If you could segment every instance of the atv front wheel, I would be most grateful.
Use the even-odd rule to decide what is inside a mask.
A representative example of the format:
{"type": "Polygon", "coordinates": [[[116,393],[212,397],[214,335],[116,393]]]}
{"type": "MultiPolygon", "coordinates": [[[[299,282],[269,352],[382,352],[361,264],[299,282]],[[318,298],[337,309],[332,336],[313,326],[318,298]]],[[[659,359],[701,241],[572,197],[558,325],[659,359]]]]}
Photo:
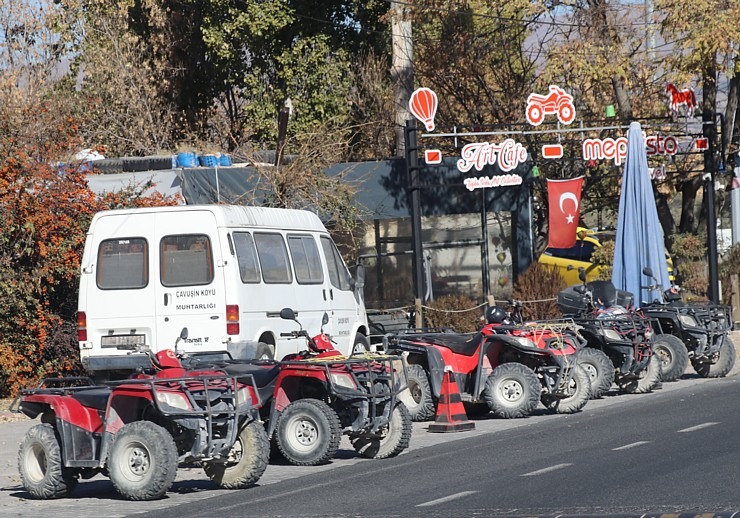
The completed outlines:
{"type": "Polygon", "coordinates": [[[715,363],[697,362],[692,362],[695,371],[702,377],[709,377],[713,378],[726,376],[732,369],[736,360],[736,350],[734,344],[729,336],[725,336],[723,345],[720,348],[717,359],[715,363]]]}
{"type": "Polygon", "coordinates": [[[19,448],[18,455],[18,466],[23,487],[36,499],[52,499],[67,496],[76,486],[78,481],[69,469],[64,467],[61,457],[61,449],[52,424],[39,424],[28,430],[19,448]]]}
{"type": "Polygon", "coordinates": [[[662,364],[661,381],[670,382],[678,380],[685,372],[689,361],[688,352],[685,345],[678,337],[668,334],[657,334],[653,340],[653,349],[655,353],[659,358],[662,364]]]}
{"type": "Polygon", "coordinates": [[[599,349],[587,347],[580,351],[578,358],[578,363],[586,372],[589,376],[591,384],[591,398],[596,399],[600,398],[610,390],[615,378],[615,369],[613,363],[605,353],[599,349]]]}
{"type": "Polygon", "coordinates": [[[136,421],[123,426],[117,434],[112,445],[108,459],[108,469],[110,478],[116,490],[124,497],[130,500],[151,500],[163,497],[173,483],[176,475],[178,458],[177,448],[169,432],[160,426],[148,421],[136,421]]]}
{"type": "Polygon", "coordinates": [[[433,399],[429,380],[423,367],[418,364],[409,364],[407,371],[407,382],[408,388],[399,396],[407,408],[413,421],[426,421],[434,417],[436,412],[436,406],[433,399]]]}
{"type": "Polygon", "coordinates": [[[270,446],[268,437],[263,424],[258,421],[252,421],[243,427],[229,453],[226,462],[209,461],[203,464],[204,470],[207,476],[221,487],[227,489],[243,489],[255,483],[265,471],[269,461],[270,446]]]}
{"type": "Polygon", "coordinates": [[[498,416],[505,418],[514,418],[525,417],[532,413],[539,403],[541,386],[536,374],[528,367],[519,363],[505,363],[495,368],[491,375],[486,380],[484,395],[486,401],[492,411],[498,416]]]}
{"type": "Polygon", "coordinates": [[[649,393],[658,386],[661,380],[661,362],[658,356],[654,354],[650,359],[646,367],[640,372],[637,380],[633,380],[620,384],[620,391],[627,393],[649,393]]]}
{"type": "Polygon", "coordinates": [[[392,412],[390,420],[387,426],[378,434],[366,434],[355,437],[351,441],[354,448],[360,455],[366,458],[381,459],[393,457],[399,454],[409,446],[410,439],[412,431],[412,420],[409,411],[403,403],[398,402],[392,412]]]}
{"type": "Polygon", "coordinates": [[[276,427],[277,441],[278,448],[288,462],[295,465],[304,466],[313,466],[328,462],[334,455],[338,449],[340,443],[342,431],[339,419],[335,411],[324,402],[316,399],[301,399],[292,403],[281,413],[276,427]]]}
{"type": "Polygon", "coordinates": [[[549,409],[554,411],[559,414],[571,414],[579,411],[586,405],[591,394],[591,382],[588,374],[581,365],[576,365],[573,370],[572,374],[568,387],[569,396],[564,398],[557,398],[544,394],[541,399],[544,406],[549,409]]]}

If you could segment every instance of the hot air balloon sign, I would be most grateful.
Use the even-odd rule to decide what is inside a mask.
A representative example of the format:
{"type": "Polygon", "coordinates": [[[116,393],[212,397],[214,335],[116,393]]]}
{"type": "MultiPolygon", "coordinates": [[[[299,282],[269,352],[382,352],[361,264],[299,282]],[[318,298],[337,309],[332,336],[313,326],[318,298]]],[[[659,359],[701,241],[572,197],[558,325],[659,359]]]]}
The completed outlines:
{"type": "Polygon", "coordinates": [[[429,88],[423,87],[414,91],[411,96],[409,102],[409,110],[416,118],[424,124],[427,131],[433,131],[435,127],[434,119],[436,112],[438,103],[437,94],[429,88]]]}

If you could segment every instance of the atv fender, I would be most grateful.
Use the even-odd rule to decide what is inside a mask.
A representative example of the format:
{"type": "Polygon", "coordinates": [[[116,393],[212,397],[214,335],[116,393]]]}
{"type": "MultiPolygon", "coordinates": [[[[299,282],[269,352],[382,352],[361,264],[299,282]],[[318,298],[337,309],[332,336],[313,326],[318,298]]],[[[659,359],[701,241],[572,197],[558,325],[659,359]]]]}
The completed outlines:
{"type": "Polygon", "coordinates": [[[442,354],[438,348],[432,345],[421,345],[409,342],[408,340],[400,340],[389,347],[389,353],[399,353],[407,355],[407,363],[412,364],[419,364],[423,366],[427,372],[429,378],[431,391],[435,399],[439,398],[444,380],[445,364],[442,354]],[[418,361],[410,361],[414,359],[418,361]]]}
{"type": "Polygon", "coordinates": [[[96,410],[83,406],[81,403],[69,396],[46,394],[24,395],[19,408],[25,414],[33,419],[39,415],[45,413],[49,408],[53,411],[57,419],[60,419],[84,430],[93,433],[100,432],[102,427],[102,422],[98,413],[96,410]]]}
{"type": "Polygon", "coordinates": [[[494,334],[487,338],[484,353],[493,345],[497,342],[501,345],[514,349],[522,353],[539,356],[554,356],[551,351],[541,349],[534,345],[533,346],[529,346],[519,341],[513,336],[501,334],[494,334]]]}
{"type": "Polygon", "coordinates": [[[428,370],[432,394],[437,400],[440,396],[444,380],[445,368],[445,363],[439,350],[435,348],[428,348],[426,357],[427,357],[428,370]]]}

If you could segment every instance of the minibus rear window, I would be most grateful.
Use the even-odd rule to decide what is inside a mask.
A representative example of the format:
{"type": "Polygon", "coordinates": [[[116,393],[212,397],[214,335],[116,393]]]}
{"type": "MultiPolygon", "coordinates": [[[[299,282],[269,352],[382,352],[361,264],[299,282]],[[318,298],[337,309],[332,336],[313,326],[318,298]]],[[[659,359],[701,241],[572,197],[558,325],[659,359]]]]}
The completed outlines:
{"type": "Polygon", "coordinates": [[[98,250],[96,282],[99,289],[140,289],[146,287],[148,283],[148,252],[147,241],[143,238],[117,238],[102,241],[98,250]]]}
{"type": "Polygon", "coordinates": [[[162,238],[160,245],[160,276],[162,285],[168,287],[188,286],[209,284],[213,279],[213,262],[211,244],[208,235],[203,235],[191,234],[187,235],[173,235],[162,238]]]}

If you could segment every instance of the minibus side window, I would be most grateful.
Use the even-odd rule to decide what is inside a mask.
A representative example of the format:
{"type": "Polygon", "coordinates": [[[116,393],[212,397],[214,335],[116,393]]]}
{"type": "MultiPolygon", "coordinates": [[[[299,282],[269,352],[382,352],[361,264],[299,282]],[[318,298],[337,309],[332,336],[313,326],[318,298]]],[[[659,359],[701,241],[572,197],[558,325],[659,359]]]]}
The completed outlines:
{"type": "Polygon", "coordinates": [[[96,282],[99,289],[140,289],[148,286],[148,250],[147,241],[143,238],[118,238],[103,240],[98,248],[96,282]]]}
{"type": "Polygon", "coordinates": [[[351,291],[352,287],[350,274],[346,267],[336,246],[332,240],[326,236],[322,236],[321,239],[322,248],[327,261],[327,265],[331,284],[336,288],[346,291],[351,291]]]}
{"type": "Polygon", "coordinates": [[[168,287],[188,286],[209,284],[213,279],[213,261],[211,243],[208,235],[192,234],[186,235],[173,235],[163,237],[160,243],[160,276],[162,285],[168,287]]]}
{"type": "Polygon", "coordinates": [[[288,235],[288,242],[296,278],[299,284],[322,284],[324,279],[321,261],[319,255],[318,248],[314,239],[311,235],[288,235]]]}
{"type": "Polygon", "coordinates": [[[292,277],[287,250],[281,234],[275,233],[255,233],[254,238],[264,282],[274,284],[288,284],[292,283],[292,277]]]}
{"type": "Polygon", "coordinates": [[[233,237],[240,274],[241,279],[243,283],[259,283],[261,278],[258,263],[257,254],[254,241],[251,234],[247,232],[234,232],[233,237]]]}

